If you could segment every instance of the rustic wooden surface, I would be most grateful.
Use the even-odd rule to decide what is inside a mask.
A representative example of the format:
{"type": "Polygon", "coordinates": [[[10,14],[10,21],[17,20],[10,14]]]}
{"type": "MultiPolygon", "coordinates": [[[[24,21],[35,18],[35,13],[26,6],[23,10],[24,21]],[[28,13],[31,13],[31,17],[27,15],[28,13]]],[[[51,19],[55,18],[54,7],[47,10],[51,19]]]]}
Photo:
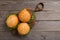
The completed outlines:
{"type": "Polygon", "coordinates": [[[25,1],[21,0],[0,0],[0,40],[60,40],[60,0],[23,0],[25,1]],[[5,22],[5,20],[7,16],[8,15],[12,13],[18,13],[19,11],[20,10],[24,8],[30,7],[32,9],[36,8],[35,7],[39,2],[43,2],[45,6],[43,11],[39,12],[37,12],[35,13],[36,17],[36,21],[34,26],[28,35],[23,37],[19,36],[13,35],[12,34],[6,27],[5,22]]]}

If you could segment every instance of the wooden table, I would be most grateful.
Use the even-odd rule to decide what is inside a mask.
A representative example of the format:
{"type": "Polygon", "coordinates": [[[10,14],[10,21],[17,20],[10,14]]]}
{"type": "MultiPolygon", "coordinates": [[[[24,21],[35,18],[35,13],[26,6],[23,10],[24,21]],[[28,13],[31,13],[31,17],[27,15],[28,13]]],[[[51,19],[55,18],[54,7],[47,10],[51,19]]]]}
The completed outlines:
{"type": "Polygon", "coordinates": [[[0,40],[60,40],[60,1],[58,0],[0,0],[0,40]],[[36,21],[34,26],[28,35],[23,37],[12,35],[11,32],[7,29],[5,24],[5,20],[7,16],[8,15],[12,13],[18,13],[21,9],[29,7],[32,9],[36,8],[35,7],[39,2],[43,2],[45,6],[43,11],[39,12],[37,12],[35,13],[36,17],[36,21]]]}

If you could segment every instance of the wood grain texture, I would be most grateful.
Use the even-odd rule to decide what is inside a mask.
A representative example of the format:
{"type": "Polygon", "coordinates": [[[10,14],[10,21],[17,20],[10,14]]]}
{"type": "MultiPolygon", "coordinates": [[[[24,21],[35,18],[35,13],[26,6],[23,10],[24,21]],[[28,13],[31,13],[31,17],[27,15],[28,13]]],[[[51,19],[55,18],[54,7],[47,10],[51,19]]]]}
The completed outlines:
{"type": "MultiPolygon", "coordinates": [[[[35,1],[0,1],[0,10],[21,10],[21,9],[29,7],[29,8],[34,9],[37,4],[41,2],[41,1],[37,1],[39,0],[35,1]]],[[[59,12],[60,8],[59,5],[60,7],[60,1],[42,1],[43,2],[45,6],[44,10],[47,10],[59,12]]]]}
{"type": "MultiPolygon", "coordinates": [[[[60,20],[59,22],[60,18],[59,20],[60,14],[58,13],[59,14],[54,13],[56,14],[52,13],[52,14],[47,13],[48,15],[47,15],[43,13],[35,13],[36,19],[35,25],[34,28],[35,31],[56,31],[60,31],[60,20]],[[53,16],[50,16],[50,18],[49,17],[49,15],[51,15],[53,16]],[[52,20],[48,20],[50,19],[51,19],[52,20]],[[57,17],[56,18],[56,16],[57,16],[57,17]],[[37,29],[38,29],[39,30],[37,30],[37,29]]],[[[6,18],[7,18],[9,14],[17,14],[19,12],[17,11],[0,11],[0,31],[4,31],[5,29],[3,28],[6,28],[5,24],[6,18]]]]}
{"type": "Polygon", "coordinates": [[[12,33],[8,32],[0,32],[0,37],[1,35],[0,40],[60,40],[60,32],[44,32],[36,31],[32,31],[28,34],[30,35],[24,36],[23,37],[21,36],[12,35],[12,33]],[[7,33],[8,33],[8,34],[7,35],[7,33]]]}
{"type": "MultiPolygon", "coordinates": [[[[55,2],[57,1],[53,2],[55,1],[49,1],[44,3],[45,5],[45,7],[43,11],[41,12],[36,13],[37,17],[36,21],[37,20],[60,20],[60,10],[59,12],[60,8],[60,2],[59,1],[55,2]]],[[[34,7],[40,2],[32,1],[25,2],[27,1],[23,2],[15,1],[0,1],[0,10],[5,11],[14,11],[14,10],[18,11],[24,8],[28,8],[27,7],[32,9],[36,8],[34,7]],[[36,4],[33,3],[35,2],[36,4]],[[33,5],[34,5],[34,6],[33,7],[33,5]]]]}
{"type": "MultiPolygon", "coordinates": [[[[30,34],[24,37],[21,37],[13,35],[12,34],[7,28],[7,26],[5,24],[5,20],[7,16],[7,15],[11,14],[18,13],[18,11],[0,11],[0,40],[6,40],[4,39],[9,40],[38,40],[36,39],[41,40],[55,40],[60,39],[60,38],[58,38],[60,34],[59,35],[60,31],[59,33],[60,29],[60,21],[55,21],[57,20],[53,21],[49,20],[50,21],[44,20],[36,20],[34,27],[32,29],[30,34]],[[57,36],[57,37],[56,38],[56,36],[57,36]]],[[[39,15],[37,12],[36,17],[39,15]],[[37,16],[37,14],[38,14],[38,15],[37,16]]]]}
{"type": "MultiPolygon", "coordinates": [[[[60,13],[58,12],[54,12],[53,14],[51,10],[50,12],[48,11],[49,12],[42,11],[40,12],[35,12],[36,20],[39,21],[40,20],[41,21],[45,21],[43,20],[48,21],[60,21],[60,13]]],[[[8,11],[0,11],[0,15],[1,17],[6,17],[6,14],[8,16],[10,14],[15,14],[13,13],[19,14],[17,13],[21,11],[14,11],[10,10],[8,11]],[[3,15],[4,16],[2,16],[2,15],[3,15]]],[[[3,20],[3,19],[2,18],[2,20],[3,20]]]]}
{"type": "Polygon", "coordinates": [[[60,40],[60,0],[23,0],[25,1],[19,0],[0,0],[0,40],[60,40]],[[27,36],[23,36],[23,37],[16,35],[14,35],[8,30],[6,25],[5,24],[6,17],[10,14],[18,13],[21,9],[29,7],[31,7],[31,9],[34,9],[35,7],[39,2],[43,2],[45,6],[43,11],[39,12],[37,12],[35,13],[36,17],[36,21],[34,26],[30,32],[27,36]]]}

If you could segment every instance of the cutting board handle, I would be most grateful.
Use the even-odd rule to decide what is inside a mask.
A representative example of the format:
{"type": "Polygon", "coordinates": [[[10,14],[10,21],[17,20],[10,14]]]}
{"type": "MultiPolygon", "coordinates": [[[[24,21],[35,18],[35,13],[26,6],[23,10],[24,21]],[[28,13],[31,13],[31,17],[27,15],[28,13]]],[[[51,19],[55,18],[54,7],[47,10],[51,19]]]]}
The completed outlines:
{"type": "Polygon", "coordinates": [[[44,8],[44,3],[38,3],[35,8],[34,11],[35,12],[42,11],[44,8]]]}

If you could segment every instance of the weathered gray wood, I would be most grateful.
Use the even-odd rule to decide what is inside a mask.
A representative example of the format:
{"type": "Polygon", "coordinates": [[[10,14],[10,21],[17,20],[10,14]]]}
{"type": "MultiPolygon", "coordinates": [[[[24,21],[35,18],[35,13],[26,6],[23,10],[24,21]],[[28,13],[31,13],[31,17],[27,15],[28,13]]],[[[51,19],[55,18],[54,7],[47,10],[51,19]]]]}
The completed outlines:
{"type": "MultiPolygon", "coordinates": [[[[34,30],[33,31],[60,31],[60,14],[58,13],[48,13],[44,14],[44,12],[40,12],[42,13],[35,13],[36,17],[36,23],[34,27],[34,30]],[[39,30],[37,30],[37,29],[38,29],[39,30]]],[[[5,21],[8,15],[11,14],[18,13],[18,11],[0,11],[0,31],[5,31],[6,30],[5,21]]]]}
{"type": "MultiPolygon", "coordinates": [[[[55,2],[57,1],[48,1],[47,3],[47,1],[43,4],[45,4],[45,7],[43,11],[41,12],[36,13],[37,17],[37,20],[60,20],[60,10],[59,12],[60,8],[60,2],[59,1],[55,2]]],[[[9,10],[20,10],[27,7],[32,7],[30,8],[34,9],[36,5],[37,4],[40,2],[33,1],[29,1],[27,2],[25,1],[26,2],[15,1],[0,1],[0,10],[6,10],[4,11],[9,10]],[[34,6],[33,7],[33,5],[34,5],[34,6]],[[35,4],[35,3],[36,3],[36,4],[35,4]]]]}
{"type": "MultiPolygon", "coordinates": [[[[60,1],[60,0],[23,0],[26,1],[60,1]]],[[[0,0],[1,1],[23,1],[21,0],[0,0]]]]}
{"type": "MultiPolygon", "coordinates": [[[[36,20],[47,20],[45,21],[49,20],[53,21],[56,20],[54,21],[58,20],[59,22],[60,18],[60,12],[54,12],[53,14],[51,10],[50,12],[48,11],[49,12],[43,11],[41,12],[36,12],[35,15],[36,16],[36,20]]],[[[18,14],[19,11],[0,11],[0,16],[2,17],[6,17],[6,15],[13,14],[14,13],[18,14]]],[[[3,20],[2,18],[1,20],[3,20]]]]}
{"type": "MultiPolygon", "coordinates": [[[[20,10],[24,8],[30,7],[30,8],[34,9],[36,5],[40,2],[42,2],[40,1],[36,0],[38,1],[0,1],[0,10],[20,10]]],[[[55,11],[59,12],[60,8],[60,1],[42,1],[44,3],[45,7],[44,9],[52,11],[55,11]]]]}
{"type": "MultiPolygon", "coordinates": [[[[60,31],[60,21],[47,21],[49,22],[45,21],[38,21],[40,22],[36,22],[36,25],[35,23],[34,28],[32,25],[33,29],[32,31],[60,31]]],[[[0,31],[6,31],[7,27],[8,26],[4,26],[6,25],[1,22],[0,29],[0,31]]]]}
{"type": "Polygon", "coordinates": [[[31,5],[30,3],[30,5],[27,3],[20,1],[0,1],[0,10],[18,10],[22,9],[26,7],[30,7],[34,5],[35,4],[31,5]]]}
{"type": "MultiPolygon", "coordinates": [[[[36,21],[35,26],[34,24],[34,28],[32,25],[33,29],[32,31],[60,31],[60,21],[36,21]]],[[[3,20],[4,21],[0,22],[0,31],[7,31],[7,26],[5,25],[5,21],[3,20]]]]}
{"type": "Polygon", "coordinates": [[[60,32],[46,32],[34,31],[30,31],[30,33],[26,36],[21,37],[21,36],[12,35],[10,32],[0,32],[0,40],[60,40],[60,32]]]}
{"type": "Polygon", "coordinates": [[[12,0],[14,1],[10,0],[0,0],[0,40],[60,40],[60,0],[23,0],[25,1],[19,0],[12,0]],[[40,2],[44,2],[45,6],[43,11],[39,12],[37,12],[35,13],[36,17],[36,21],[34,26],[30,32],[29,35],[23,37],[15,35],[11,35],[13,34],[6,28],[7,26],[5,24],[5,20],[7,16],[8,15],[14,13],[18,13],[19,11],[20,10],[27,7],[32,7],[30,8],[34,9],[37,3],[38,4],[40,2]],[[36,3],[36,4],[35,5],[35,3],[36,3]]]}
{"type": "Polygon", "coordinates": [[[50,11],[46,12],[42,12],[44,11],[36,13],[35,12],[36,18],[36,20],[60,20],[60,12],[51,12],[53,11],[49,12],[50,11]]]}
{"type": "Polygon", "coordinates": [[[33,31],[60,31],[60,21],[39,21],[37,22],[36,23],[34,27],[33,26],[33,31]]]}
{"type": "MultiPolygon", "coordinates": [[[[47,13],[47,14],[44,14],[44,13],[36,13],[36,24],[35,23],[34,30],[33,31],[35,30],[35,31],[60,31],[60,21],[57,21],[60,20],[59,17],[60,17],[60,14],[59,13],[57,14],[57,13],[50,13],[51,14],[47,13]],[[45,16],[47,19],[45,19],[45,16]],[[45,21],[43,21],[43,18],[45,21]],[[49,14],[48,16],[47,14],[49,14]],[[47,21],[47,19],[49,20],[47,21]],[[53,21],[51,21],[53,19],[53,21]],[[49,17],[50,14],[50,17],[49,17]],[[56,16],[58,16],[56,17],[56,16]],[[41,20],[39,21],[39,20],[41,20]],[[52,15],[52,16],[51,15],[52,15]],[[50,20],[51,19],[51,20],[50,20]],[[38,29],[38,30],[37,30],[38,29]]],[[[5,21],[7,17],[9,14],[18,13],[18,11],[0,11],[0,31],[4,31],[5,29],[7,27],[5,26],[5,21]]]]}

